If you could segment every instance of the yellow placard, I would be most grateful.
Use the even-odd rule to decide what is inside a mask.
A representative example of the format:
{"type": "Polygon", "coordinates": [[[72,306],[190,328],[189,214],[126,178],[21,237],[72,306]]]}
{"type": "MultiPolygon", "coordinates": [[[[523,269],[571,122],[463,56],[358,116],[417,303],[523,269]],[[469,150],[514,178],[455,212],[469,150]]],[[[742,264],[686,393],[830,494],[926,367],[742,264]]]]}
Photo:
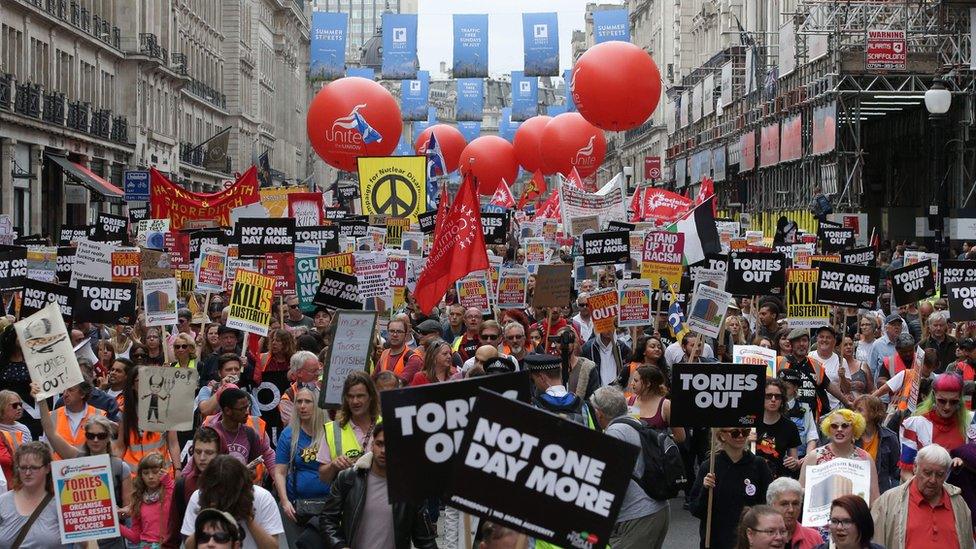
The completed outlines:
{"type": "Polygon", "coordinates": [[[363,214],[370,215],[382,214],[392,217],[406,218],[413,222],[418,222],[418,215],[426,210],[426,159],[422,156],[403,156],[401,157],[362,157],[358,159],[358,168],[360,183],[360,196],[363,214]]]}
{"type": "Polygon", "coordinates": [[[244,269],[237,269],[231,296],[229,313],[227,323],[229,327],[267,337],[271,316],[271,310],[276,278],[244,269]]]}

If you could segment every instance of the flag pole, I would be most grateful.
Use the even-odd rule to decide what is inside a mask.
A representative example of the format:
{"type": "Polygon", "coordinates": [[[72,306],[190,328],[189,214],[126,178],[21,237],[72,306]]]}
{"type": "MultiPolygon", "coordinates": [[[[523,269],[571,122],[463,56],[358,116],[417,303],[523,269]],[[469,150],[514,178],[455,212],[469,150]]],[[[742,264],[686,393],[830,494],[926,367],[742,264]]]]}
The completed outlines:
{"type": "Polygon", "coordinates": [[[229,126],[218,132],[206,140],[197,145],[191,149],[191,151],[199,149],[224,133],[230,131],[232,128],[232,126],[229,126]]]}

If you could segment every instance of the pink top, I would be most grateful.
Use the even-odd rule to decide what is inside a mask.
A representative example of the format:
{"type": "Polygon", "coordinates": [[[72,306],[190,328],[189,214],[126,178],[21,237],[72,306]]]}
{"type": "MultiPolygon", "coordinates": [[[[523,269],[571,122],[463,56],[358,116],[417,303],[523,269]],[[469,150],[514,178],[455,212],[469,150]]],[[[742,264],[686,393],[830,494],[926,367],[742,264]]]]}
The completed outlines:
{"type": "Polygon", "coordinates": [[[168,517],[173,496],[175,484],[168,472],[161,478],[162,496],[159,501],[150,504],[142,503],[138,513],[133,515],[131,528],[121,524],[121,531],[124,538],[130,542],[135,543],[145,542],[156,543],[162,542],[167,534],[168,517]]]}

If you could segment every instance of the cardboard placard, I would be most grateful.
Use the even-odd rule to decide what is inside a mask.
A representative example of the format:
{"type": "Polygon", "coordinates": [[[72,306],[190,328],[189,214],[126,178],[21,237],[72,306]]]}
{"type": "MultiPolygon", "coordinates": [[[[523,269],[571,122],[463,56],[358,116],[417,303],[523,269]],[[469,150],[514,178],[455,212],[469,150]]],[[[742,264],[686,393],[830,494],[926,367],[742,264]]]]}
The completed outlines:
{"type": "Polygon", "coordinates": [[[183,431],[193,429],[194,399],[199,375],[195,368],[154,367],[143,366],[139,368],[138,385],[138,392],[140,396],[139,415],[139,429],[143,431],[164,432],[168,430],[183,431]]]}
{"type": "Polygon", "coordinates": [[[81,225],[77,226],[71,225],[63,225],[59,231],[59,246],[67,246],[82,240],[87,240],[91,231],[91,227],[87,225],[81,225]]]}
{"type": "Polygon", "coordinates": [[[777,354],[775,350],[757,345],[733,345],[733,351],[732,356],[734,364],[757,364],[765,367],[767,377],[775,377],[776,373],[776,360],[777,354]]]}
{"type": "Polygon", "coordinates": [[[0,253],[0,291],[12,291],[17,289],[23,287],[28,270],[27,263],[27,248],[12,248],[0,253]]]}
{"type": "Polygon", "coordinates": [[[565,307],[570,305],[572,286],[572,266],[567,264],[558,265],[539,265],[536,275],[536,283],[532,298],[532,305],[537,308],[548,307],[565,307]]]}
{"type": "Polygon", "coordinates": [[[851,265],[871,266],[872,267],[876,266],[877,258],[877,252],[873,246],[863,247],[844,250],[840,251],[840,262],[851,265]]]}
{"type": "Polygon", "coordinates": [[[501,309],[510,308],[525,308],[527,305],[526,300],[528,280],[528,271],[523,267],[501,267],[497,285],[496,306],[501,309]]]}
{"type": "Polygon", "coordinates": [[[136,284],[131,282],[111,282],[79,280],[73,310],[75,321],[111,324],[131,324],[135,319],[137,302],[136,284]]]}
{"type": "Polygon", "coordinates": [[[73,317],[73,307],[75,291],[70,287],[28,278],[23,289],[20,311],[20,316],[24,318],[36,313],[51,303],[57,304],[60,310],[65,324],[71,324],[73,317]]]}
{"type": "Polygon", "coordinates": [[[434,233],[437,211],[433,210],[418,215],[418,221],[421,231],[425,234],[430,234],[434,233]]]}
{"type": "Polygon", "coordinates": [[[146,326],[173,326],[177,324],[178,320],[177,310],[178,298],[177,283],[176,278],[148,279],[142,280],[142,290],[146,326]]]}
{"type": "Polygon", "coordinates": [[[265,275],[273,277],[275,281],[274,290],[276,294],[290,295],[294,295],[296,283],[295,276],[295,253],[287,252],[266,254],[259,262],[260,269],[265,275]]]}
{"type": "Polygon", "coordinates": [[[700,283],[695,289],[686,324],[694,332],[713,338],[717,337],[732,297],[730,293],[724,292],[700,283]]]}
{"type": "Polygon", "coordinates": [[[639,327],[653,324],[653,294],[650,280],[642,279],[619,281],[619,299],[618,325],[622,327],[635,326],[639,327]]]}
{"type": "Polygon", "coordinates": [[[111,255],[111,280],[114,282],[133,282],[140,279],[141,256],[138,248],[116,248],[111,255]]]}
{"type": "Polygon", "coordinates": [[[732,294],[738,296],[771,295],[782,295],[785,286],[786,262],[783,254],[773,253],[734,252],[729,255],[726,286],[726,290],[732,294]]]}
{"type": "Polygon", "coordinates": [[[927,260],[890,271],[890,275],[893,305],[901,306],[911,304],[934,295],[935,289],[931,260],[927,260]]]}
{"type": "Polygon", "coordinates": [[[297,227],[296,230],[295,240],[296,244],[303,243],[309,243],[319,246],[321,254],[339,253],[339,226],[335,224],[330,225],[306,227],[297,227]]]}
{"type": "Polygon", "coordinates": [[[389,276],[389,269],[386,252],[354,252],[355,273],[358,280],[359,294],[364,301],[371,298],[380,298],[386,300],[392,300],[391,288],[389,276]]]}
{"type": "Polygon", "coordinates": [[[111,457],[107,454],[102,454],[52,462],[51,471],[54,486],[61,543],[67,545],[80,544],[84,547],[84,542],[119,537],[120,533],[117,511],[122,502],[115,501],[114,476],[112,472],[111,457]]]}
{"type": "Polygon", "coordinates": [[[816,297],[818,303],[855,307],[872,308],[879,294],[880,282],[880,270],[875,267],[843,262],[839,263],[822,262],[816,264],[819,272],[816,297]]]}
{"type": "Polygon", "coordinates": [[[323,385],[318,404],[321,408],[337,408],[341,406],[343,397],[342,390],[346,378],[353,370],[363,370],[373,352],[373,336],[377,315],[375,311],[357,311],[339,310],[333,319],[332,339],[324,365],[323,385]]]}
{"type": "Polygon", "coordinates": [[[858,494],[868,503],[871,492],[871,461],[836,458],[829,461],[807,467],[806,472],[802,524],[809,527],[820,527],[829,524],[832,503],[834,499],[846,494],[858,494]]]}
{"type": "Polygon", "coordinates": [[[49,246],[30,246],[27,251],[26,256],[26,267],[27,271],[26,278],[32,280],[39,280],[54,283],[57,279],[57,247],[49,246]]]}
{"type": "Polygon", "coordinates": [[[610,333],[615,330],[618,313],[618,294],[616,288],[607,288],[590,293],[587,303],[590,308],[593,326],[594,333],[610,333]]]}
{"type": "Polygon", "coordinates": [[[359,294],[357,276],[331,270],[320,271],[321,281],[316,293],[314,300],[315,305],[335,309],[361,310],[363,306],[359,294]]]}
{"type": "Polygon", "coordinates": [[[625,231],[616,231],[614,232],[586,233],[582,234],[581,239],[583,251],[584,265],[588,266],[597,265],[611,265],[619,263],[628,263],[630,256],[630,243],[629,234],[625,231]]]}
{"type": "Polygon", "coordinates": [[[314,300],[321,282],[318,267],[319,256],[296,256],[295,262],[296,276],[296,292],[299,302],[300,309],[307,314],[312,313],[315,309],[314,300]]]}
{"type": "Polygon", "coordinates": [[[821,247],[821,251],[825,253],[839,252],[846,249],[851,248],[855,245],[855,231],[853,228],[839,227],[827,227],[821,224],[819,228],[817,237],[821,247]]]}
{"type": "Polygon", "coordinates": [[[293,252],[296,239],[296,222],[294,218],[271,218],[267,219],[255,218],[246,218],[238,221],[235,227],[235,239],[238,244],[238,254],[240,258],[260,258],[269,253],[293,252]]]}
{"type": "Polygon", "coordinates": [[[224,287],[224,278],[226,269],[227,253],[227,248],[223,246],[208,244],[204,244],[201,248],[200,256],[196,263],[195,276],[195,286],[198,291],[203,292],[221,292],[224,287]]]}
{"type": "Polygon", "coordinates": [[[229,306],[229,314],[226,326],[258,335],[263,337],[267,336],[271,313],[275,282],[274,277],[243,269],[237,269],[229,306]]]}
{"type": "Polygon", "coordinates": [[[76,248],[72,246],[59,246],[57,249],[57,281],[62,284],[66,285],[70,283],[76,256],[76,248]]]}
{"type": "Polygon", "coordinates": [[[958,282],[948,284],[944,295],[948,299],[950,316],[955,321],[971,321],[976,320],[976,282],[958,282]]]}
{"type": "MultiPolygon", "coordinates": [[[[219,245],[230,245],[232,240],[223,229],[215,228],[205,228],[190,232],[188,240],[189,261],[195,261],[199,256],[200,250],[204,244],[219,245]]],[[[174,247],[166,247],[172,251],[174,247]]]]}
{"type": "Polygon", "coordinates": [[[473,307],[480,309],[484,315],[490,312],[490,306],[488,282],[483,271],[482,272],[469,274],[456,282],[456,290],[458,298],[458,302],[466,309],[473,307]]]}
{"type": "Polygon", "coordinates": [[[347,252],[345,253],[329,254],[319,257],[319,271],[332,270],[342,272],[348,274],[355,274],[355,261],[353,253],[347,252]]]}
{"type": "Polygon", "coordinates": [[[765,394],[766,365],[760,364],[697,363],[690,364],[679,363],[672,366],[670,395],[671,401],[671,425],[689,428],[721,428],[728,427],[749,428],[754,426],[762,419],[765,394]]]}
{"type": "Polygon", "coordinates": [[[340,236],[345,237],[362,237],[367,235],[367,230],[369,226],[367,218],[360,216],[348,217],[344,218],[339,221],[340,232],[340,236]]]}
{"type": "Polygon", "coordinates": [[[666,280],[669,286],[676,289],[680,287],[681,278],[683,270],[682,259],[684,248],[684,234],[654,231],[646,233],[643,249],[641,268],[641,278],[650,280],[655,287],[662,278],[666,280]]]}
{"type": "Polygon", "coordinates": [[[106,213],[100,212],[97,217],[92,235],[91,240],[102,242],[107,242],[119,245],[126,243],[128,239],[127,231],[129,219],[125,216],[119,216],[106,213]]]}
{"type": "Polygon", "coordinates": [[[727,278],[728,262],[728,255],[724,254],[706,254],[702,261],[689,265],[684,271],[681,283],[680,292],[685,293],[691,293],[698,282],[699,273],[703,270],[717,271],[726,275],[723,277],[722,288],[724,292],[725,280],[727,278]]]}
{"type": "Polygon", "coordinates": [[[62,313],[56,303],[50,303],[39,311],[15,323],[14,327],[21,346],[31,381],[39,385],[42,391],[36,395],[36,399],[42,399],[60,394],[66,389],[81,383],[84,379],[80,370],[71,342],[70,335],[63,320],[62,313]]]}
{"type": "Polygon", "coordinates": [[[819,304],[817,297],[818,274],[817,269],[787,269],[786,312],[790,328],[815,328],[829,323],[829,307],[819,304]]]}

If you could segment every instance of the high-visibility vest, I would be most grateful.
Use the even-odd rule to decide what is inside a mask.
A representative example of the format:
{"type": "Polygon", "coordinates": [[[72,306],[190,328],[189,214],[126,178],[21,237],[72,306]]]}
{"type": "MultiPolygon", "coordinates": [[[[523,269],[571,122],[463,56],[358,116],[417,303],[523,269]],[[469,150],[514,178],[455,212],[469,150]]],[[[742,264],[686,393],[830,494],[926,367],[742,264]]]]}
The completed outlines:
{"type": "MultiPolygon", "coordinates": [[[[905,411],[909,407],[912,395],[913,384],[918,376],[918,371],[914,369],[903,370],[904,372],[901,389],[899,393],[891,398],[890,405],[891,410],[905,411]]],[[[917,392],[916,399],[915,405],[917,405],[917,392]]]]}
{"type": "MultiPolygon", "coordinates": [[[[86,405],[85,413],[82,419],[79,423],[76,431],[72,432],[65,407],[56,408],[51,412],[54,416],[55,429],[60,436],[71,446],[78,447],[85,443],[85,433],[84,426],[90,417],[97,415],[105,416],[105,412],[90,405],[86,405]]],[[[55,459],[61,459],[56,452],[54,453],[55,459]]]]}
{"type": "Polygon", "coordinates": [[[885,368],[892,377],[903,370],[910,369],[915,365],[914,360],[912,365],[906,365],[899,355],[896,353],[895,355],[889,356],[883,358],[883,364],[885,368]],[[894,356],[894,370],[892,367],[891,360],[894,356]]]}
{"type": "MultiPolygon", "coordinates": [[[[341,454],[346,456],[351,459],[355,459],[362,455],[364,451],[356,437],[353,428],[351,419],[345,426],[341,426],[338,421],[333,421],[326,423],[324,430],[324,435],[329,446],[330,456],[330,460],[334,460],[341,454]]],[[[376,421],[377,424],[382,422],[382,417],[378,417],[376,421]]]]}
{"type": "MultiPolygon", "coordinates": [[[[23,442],[24,433],[20,431],[0,431],[0,436],[3,437],[9,450],[10,456],[12,461],[17,449],[23,442]]],[[[4,476],[9,486],[13,479],[13,463],[11,463],[9,467],[5,466],[3,472],[4,476]]]]}
{"type": "Polygon", "coordinates": [[[120,457],[131,467],[131,473],[134,478],[137,473],[138,464],[145,456],[151,453],[158,453],[163,456],[164,460],[169,460],[169,452],[164,433],[147,431],[138,431],[129,438],[125,453],[120,457]]]}
{"type": "MultiPolygon", "coordinates": [[[[397,359],[392,372],[398,377],[400,377],[405,367],[406,360],[415,354],[415,350],[405,347],[397,359]]],[[[382,351],[378,364],[376,366],[376,373],[386,370],[389,363],[391,352],[389,348],[382,351]]]]}

